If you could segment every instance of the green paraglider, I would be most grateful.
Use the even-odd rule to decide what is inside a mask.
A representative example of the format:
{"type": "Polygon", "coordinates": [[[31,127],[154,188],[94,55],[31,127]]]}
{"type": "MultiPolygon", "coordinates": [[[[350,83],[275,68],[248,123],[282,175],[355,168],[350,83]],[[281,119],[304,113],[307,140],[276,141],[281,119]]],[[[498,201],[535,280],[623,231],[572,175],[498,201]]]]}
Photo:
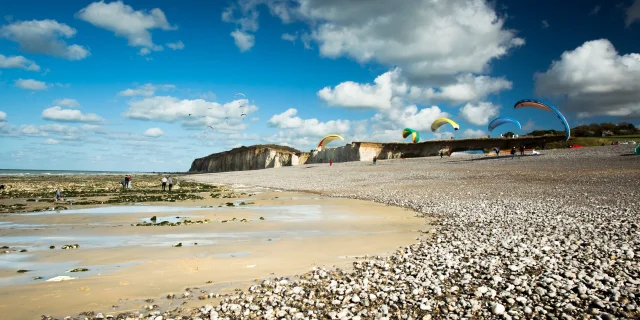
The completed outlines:
{"type": "Polygon", "coordinates": [[[635,155],[640,155],[640,143],[638,143],[635,149],[635,155]]]}
{"type": "Polygon", "coordinates": [[[419,142],[420,138],[420,136],[418,132],[410,128],[406,128],[403,130],[402,137],[404,138],[408,138],[406,137],[411,136],[412,138],[412,142],[415,143],[419,142]]]}

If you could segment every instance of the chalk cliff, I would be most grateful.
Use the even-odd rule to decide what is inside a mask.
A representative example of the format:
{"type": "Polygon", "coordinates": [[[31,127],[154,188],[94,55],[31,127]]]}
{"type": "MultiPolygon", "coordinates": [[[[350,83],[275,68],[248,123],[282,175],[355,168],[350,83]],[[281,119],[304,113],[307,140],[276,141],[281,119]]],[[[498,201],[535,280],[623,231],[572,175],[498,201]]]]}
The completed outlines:
{"type": "Polygon", "coordinates": [[[379,160],[390,159],[436,156],[441,149],[453,151],[474,150],[484,150],[488,152],[497,147],[504,150],[522,145],[539,148],[542,144],[564,140],[564,136],[546,136],[544,137],[524,137],[509,139],[489,139],[485,138],[452,140],[426,141],[418,143],[393,143],[353,142],[341,147],[324,149],[320,151],[303,152],[289,147],[276,145],[260,145],[236,148],[229,151],[214,154],[194,160],[189,173],[205,173],[262,169],[307,164],[335,162],[364,161],[371,161],[375,155],[379,160]]]}
{"type": "Polygon", "coordinates": [[[290,147],[275,145],[257,145],[253,146],[235,148],[231,150],[219,153],[212,154],[206,157],[200,158],[193,160],[189,173],[206,173],[236,171],[251,170],[280,167],[285,166],[298,165],[298,156],[296,155],[299,151],[290,147]]]}

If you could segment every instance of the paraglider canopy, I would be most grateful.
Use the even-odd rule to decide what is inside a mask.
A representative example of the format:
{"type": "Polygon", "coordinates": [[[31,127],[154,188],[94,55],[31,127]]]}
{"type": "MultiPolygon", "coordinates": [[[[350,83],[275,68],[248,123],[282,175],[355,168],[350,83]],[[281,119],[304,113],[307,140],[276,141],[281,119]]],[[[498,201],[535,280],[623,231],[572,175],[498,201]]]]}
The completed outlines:
{"type": "Polygon", "coordinates": [[[407,138],[410,134],[412,138],[412,142],[415,143],[419,142],[420,138],[420,136],[418,132],[410,128],[405,128],[403,131],[402,136],[403,138],[407,138]]]}
{"type": "Polygon", "coordinates": [[[635,155],[640,155],[640,144],[638,144],[635,149],[635,155]]]}
{"type": "Polygon", "coordinates": [[[321,139],[317,147],[317,150],[320,150],[328,144],[333,141],[337,139],[345,140],[344,139],[344,138],[339,135],[335,134],[330,134],[321,139]]]}
{"type": "Polygon", "coordinates": [[[489,123],[488,128],[489,132],[490,132],[497,127],[504,124],[508,123],[512,123],[516,124],[519,128],[520,129],[522,129],[520,122],[513,118],[504,116],[506,117],[499,117],[493,120],[489,123]]]}
{"type": "Polygon", "coordinates": [[[521,100],[515,103],[514,108],[515,109],[523,108],[528,107],[540,109],[542,110],[554,112],[561,121],[565,128],[565,132],[566,136],[565,141],[568,141],[570,137],[570,127],[564,116],[555,108],[542,102],[534,100],[527,99],[521,100]]]}
{"type": "Polygon", "coordinates": [[[443,125],[448,123],[449,124],[455,129],[453,130],[459,130],[459,126],[457,123],[450,119],[446,118],[438,118],[432,123],[431,128],[432,132],[435,132],[440,127],[443,125]]]}

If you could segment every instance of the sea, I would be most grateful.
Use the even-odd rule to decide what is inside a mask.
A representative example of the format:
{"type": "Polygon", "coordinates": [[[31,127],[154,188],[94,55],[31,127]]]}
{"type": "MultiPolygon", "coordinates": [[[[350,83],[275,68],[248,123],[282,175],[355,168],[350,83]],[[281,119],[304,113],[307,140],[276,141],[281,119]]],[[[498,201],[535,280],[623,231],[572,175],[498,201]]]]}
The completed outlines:
{"type": "Polygon", "coordinates": [[[152,172],[131,172],[109,171],[90,171],[68,170],[33,170],[11,169],[0,169],[0,176],[27,176],[50,175],[97,175],[138,174],[149,174],[152,172]]]}

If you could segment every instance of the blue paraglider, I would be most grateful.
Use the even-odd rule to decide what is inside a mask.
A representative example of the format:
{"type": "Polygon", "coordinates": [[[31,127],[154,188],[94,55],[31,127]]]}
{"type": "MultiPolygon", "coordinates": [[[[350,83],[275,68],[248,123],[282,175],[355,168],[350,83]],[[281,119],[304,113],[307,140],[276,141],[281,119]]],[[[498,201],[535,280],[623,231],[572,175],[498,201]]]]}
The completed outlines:
{"type": "Polygon", "coordinates": [[[516,102],[513,109],[517,109],[526,107],[530,107],[548,111],[554,112],[564,125],[565,129],[565,135],[566,133],[565,141],[568,141],[570,137],[570,127],[567,121],[563,115],[555,108],[551,106],[535,100],[521,100],[516,102]]]}
{"type": "Polygon", "coordinates": [[[500,117],[493,120],[489,123],[488,128],[490,132],[497,127],[506,123],[512,123],[516,124],[519,128],[520,129],[522,129],[520,122],[513,118],[504,116],[506,117],[500,117]]]}

